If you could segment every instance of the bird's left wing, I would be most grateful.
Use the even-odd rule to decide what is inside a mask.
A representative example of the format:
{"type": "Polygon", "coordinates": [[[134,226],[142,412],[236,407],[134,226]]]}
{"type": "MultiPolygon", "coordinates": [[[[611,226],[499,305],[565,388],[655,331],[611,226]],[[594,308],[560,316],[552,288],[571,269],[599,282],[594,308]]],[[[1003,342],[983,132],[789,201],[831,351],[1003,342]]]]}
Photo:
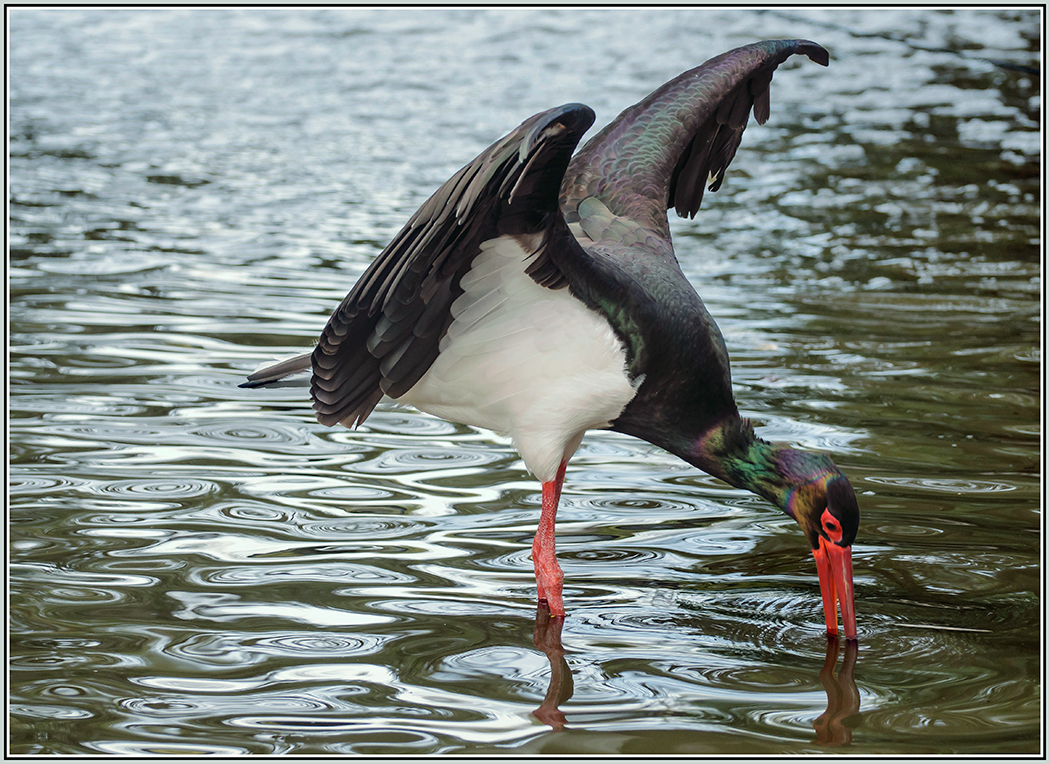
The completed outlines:
{"type": "MultiPolygon", "coordinates": [[[[752,111],[759,125],[765,122],[770,112],[769,87],[775,69],[793,54],[803,54],[821,65],[828,65],[828,51],[815,43],[803,40],[772,40],[752,44],[724,53],[666,83],[637,104],[627,109],[583,146],[570,165],[563,186],[563,209],[570,225],[584,220],[584,229],[595,242],[605,238],[602,216],[614,218],[618,228],[640,226],[669,240],[666,211],[673,206],[680,216],[694,216],[700,207],[705,187],[717,190],[736,151],[752,111]]],[[[608,234],[614,241],[622,238],[622,233],[612,229],[608,234]]]]}
{"type": "Polygon", "coordinates": [[[540,237],[539,251],[527,269],[534,281],[552,289],[566,284],[552,258],[544,255],[543,246],[553,228],[566,229],[557,204],[561,182],[576,144],[595,119],[593,111],[582,104],[570,104],[534,115],[459,171],[429,198],[370,266],[331,317],[311,357],[313,372],[311,391],[318,418],[326,426],[341,422],[352,427],[365,419],[384,394],[396,398],[408,391],[426,372],[439,354],[439,342],[453,320],[449,309],[461,292],[460,283],[484,242],[500,236],[540,237]]]}

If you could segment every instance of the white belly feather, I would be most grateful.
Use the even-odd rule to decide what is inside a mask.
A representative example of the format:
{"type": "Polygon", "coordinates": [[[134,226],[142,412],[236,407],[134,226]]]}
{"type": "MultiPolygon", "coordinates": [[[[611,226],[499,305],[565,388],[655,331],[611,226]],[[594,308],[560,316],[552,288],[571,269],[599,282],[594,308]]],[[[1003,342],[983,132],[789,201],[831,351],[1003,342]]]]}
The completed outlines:
{"type": "Polygon", "coordinates": [[[511,436],[528,469],[542,481],[553,480],[560,462],[573,454],[587,429],[607,427],[636,393],[627,378],[625,350],[606,320],[573,297],[567,289],[552,290],[538,285],[524,271],[533,255],[511,236],[485,241],[472,267],[460,282],[464,292],[452,305],[453,322],[441,343],[439,357],[415,386],[397,400],[451,421],[483,427],[511,436]]]}

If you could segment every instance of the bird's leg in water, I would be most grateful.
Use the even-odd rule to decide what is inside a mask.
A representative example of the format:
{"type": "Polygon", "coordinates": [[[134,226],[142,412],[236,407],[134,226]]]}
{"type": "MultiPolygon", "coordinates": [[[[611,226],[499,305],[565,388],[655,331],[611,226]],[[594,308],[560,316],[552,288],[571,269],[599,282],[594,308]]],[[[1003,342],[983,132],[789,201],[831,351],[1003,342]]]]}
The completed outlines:
{"type": "Polygon", "coordinates": [[[539,601],[546,604],[552,617],[564,617],[565,611],[562,599],[563,573],[558,564],[555,552],[555,520],[567,463],[566,459],[560,464],[555,480],[543,483],[542,494],[541,516],[532,549],[539,601]]]}

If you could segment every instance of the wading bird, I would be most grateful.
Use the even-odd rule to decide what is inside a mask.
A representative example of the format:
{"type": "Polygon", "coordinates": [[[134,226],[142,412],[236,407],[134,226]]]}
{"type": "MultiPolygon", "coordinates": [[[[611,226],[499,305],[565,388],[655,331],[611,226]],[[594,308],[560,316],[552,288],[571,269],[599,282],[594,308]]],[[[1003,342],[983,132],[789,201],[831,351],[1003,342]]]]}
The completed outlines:
{"type": "Polygon", "coordinates": [[[539,599],[554,617],[563,617],[562,574],[555,555],[554,526],[566,465],[588,429],[606,428],[644,439],[730,484],[762,495],[797,521],[816,557],[828,633],[838,633],[838,605],[846,638],[856,638],[851,549],[860,519],[853,486],[828,457],[762,441],[739,412],[732,394],[728,353],[719,329],[679,267],[672,248],[666,210],[693,217],[706,189],[718,190],[752,112],[760,125],[769,117],[769,88],[774,70],[791,55],[800,53],[825,66],[828,52],[811,41],[764,41],[735,49],[673,79],[624,112],[572,155],[595,115],[586,105],[568,104],[532,116],[461,169],[429,198],[370,266],[330,318],[314,351],[252,374],[243,386],[257,387],[310,368],[313,405],[321,424],[355,426],[364,421],[384,395],[442,418],[510,435],[527,468],[542,482],[541,518],[532,549],[539,599]]]}

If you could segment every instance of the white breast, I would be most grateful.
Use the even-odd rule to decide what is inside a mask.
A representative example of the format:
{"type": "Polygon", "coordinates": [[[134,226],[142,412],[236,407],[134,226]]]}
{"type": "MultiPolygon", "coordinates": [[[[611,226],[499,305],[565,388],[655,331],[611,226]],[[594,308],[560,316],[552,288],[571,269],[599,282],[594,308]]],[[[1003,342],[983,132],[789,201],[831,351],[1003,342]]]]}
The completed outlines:
{"type": "Polygon", "coordinates": [[[534,242],[519,243],[514,237],[502,237],[485,242],[470,271],[460,281],[464,292],[451,306],[454,320],[440,345],[440,355],[417,384],[397,400],[449,420],[482,427],[510,435],[529,469],[541,482],[552,480],[561,461],[574,453],[587,429],[606,427],[617,417],[636,392],[627,378],[625,350],[605,318],[585,307],[565,289],[553,290],[537,285],[524,271],[533,257],[534,242]]]}

